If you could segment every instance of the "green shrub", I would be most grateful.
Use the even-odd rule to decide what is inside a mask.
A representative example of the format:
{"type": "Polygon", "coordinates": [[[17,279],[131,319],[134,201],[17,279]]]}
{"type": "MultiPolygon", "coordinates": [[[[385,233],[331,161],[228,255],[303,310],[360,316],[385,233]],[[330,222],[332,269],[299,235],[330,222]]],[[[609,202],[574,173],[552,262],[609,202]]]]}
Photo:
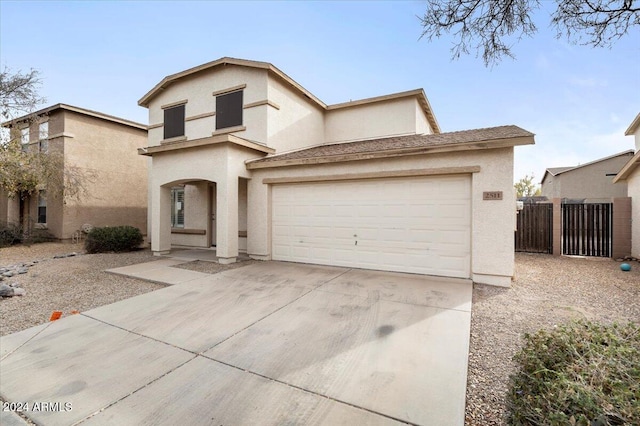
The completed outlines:
{"type": "Polygon", "coordinates": [[[92,229],[87,236],[85,243],[85,250],[89,253],[114,252],[123,252],[137,249],[143,241],[143,237],[139,229],[131,226],[117,226],[113,227],[97,227],[92,229]]]}
{"type": "Polygon", "coordinates": [[[532,335],[525,335],[525,345],[514,358],[520,370],[512,376],[508,395],[509,423],[513,425],[576,425],[595,426],[640,424],[640,327],[634,323],[605,325],[584,321],[577,321],[559,327],[552,331],[541,330],[532,335]]]}
{"type": "Polygon", "coordinates": [[[12,223],[0,222],[0,247],[5,247],[21,243],[23,238],[23,231],[21,226],[17,224],[12,223]]]}

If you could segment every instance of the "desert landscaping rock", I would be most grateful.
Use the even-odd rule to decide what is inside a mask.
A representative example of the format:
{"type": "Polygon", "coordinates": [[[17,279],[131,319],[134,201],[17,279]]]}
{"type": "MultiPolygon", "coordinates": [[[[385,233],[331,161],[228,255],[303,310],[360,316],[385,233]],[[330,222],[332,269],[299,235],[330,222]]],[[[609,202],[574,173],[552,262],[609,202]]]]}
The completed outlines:
{"type": "Polygon", "coordinates": [[[1,284],[0,287],[0,297],[13,297],[14,295],[14,288],[6,284],[1,284]]]}

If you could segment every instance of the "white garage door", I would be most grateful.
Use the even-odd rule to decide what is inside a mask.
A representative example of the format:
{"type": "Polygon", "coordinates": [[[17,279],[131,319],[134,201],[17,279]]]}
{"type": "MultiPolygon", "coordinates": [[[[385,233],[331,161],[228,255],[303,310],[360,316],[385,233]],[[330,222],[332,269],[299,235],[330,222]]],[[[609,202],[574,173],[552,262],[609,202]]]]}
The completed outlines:
{"type": "Polygon", "coordinates": [[[373,179],[314,183],[273,185],[272,194],[272,258],[276,260],[416,273],[466,278],[470,277],[471,210],[470,205],[471,184],[469,175],[373,179]]]}

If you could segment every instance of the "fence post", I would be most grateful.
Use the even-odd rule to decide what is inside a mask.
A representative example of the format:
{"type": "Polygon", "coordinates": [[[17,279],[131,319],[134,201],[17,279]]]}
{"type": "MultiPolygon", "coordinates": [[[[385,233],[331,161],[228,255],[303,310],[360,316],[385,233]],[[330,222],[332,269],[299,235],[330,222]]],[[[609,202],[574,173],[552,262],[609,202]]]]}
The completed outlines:
{"type": "Polygon", "coordinates": [[[631,213],[631,198],[627,197],[622,198],[613,198],[613,211],[612,252],[612,257],[615,259],[631,255],[631,224],[632,220],[631,213]]]}
{"type": "Polygon", "coordinates": [[[562,215],[561,206],[561,198],[552,198],[553,206],[553,255],[560,256],[562,253],[562,223],[561,219],[562,215]]]}

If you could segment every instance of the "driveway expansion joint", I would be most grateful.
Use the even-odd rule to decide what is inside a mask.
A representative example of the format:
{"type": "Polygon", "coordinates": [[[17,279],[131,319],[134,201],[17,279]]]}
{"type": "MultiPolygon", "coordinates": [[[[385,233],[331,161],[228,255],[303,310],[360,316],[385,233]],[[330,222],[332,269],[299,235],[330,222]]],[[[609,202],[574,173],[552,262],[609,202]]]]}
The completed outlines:
{"type": "Polygon", "coordinates": [[[53,322],[49,322],[43,329],[39,331],[21,344],[0,358],[0,361],[4,360],[12,354],[14,353],[32,340],[48,328],[52,323],[53,322]]]}
{"type": "Polygon", "coordinates": [[[125,328],[88,315],[85,313],[80,313],[80,315],[90,319],[118,329],[122,330],[131,334],[151,340],[172,347],[172,348],[184,351],[194,355],[198,355],[198,353],[191,350],[174,345],[165,341],[148,336],[125,328]]]}
{"type": "Polygon", "coordinates": [[[422,426],[419,424],[415,423],[363,407],[323,394],[283,381],[249,370],[225,362],[205,355],[201,354],[202,357],[248,374],[256,376],[278,384],[284,385],[304,392],[312,395],[321,397],[334,402],[352,407],[361,410],[405,424],[412,426],[422,426]]]}
{"type": "Polygon", "coordinates": [[[154,379],[143,385],[134,390],[128,394],[116,400],[97,410],[93,413],[82,419],[72,424],[71,426],[76,426],[97,415],[101,413],[110,407],[122,401],[140,391],[161,379],[171,373],[197,358],[199,356],[195,355],[195,356],[173,368],[167,371],[154,379]]]}

